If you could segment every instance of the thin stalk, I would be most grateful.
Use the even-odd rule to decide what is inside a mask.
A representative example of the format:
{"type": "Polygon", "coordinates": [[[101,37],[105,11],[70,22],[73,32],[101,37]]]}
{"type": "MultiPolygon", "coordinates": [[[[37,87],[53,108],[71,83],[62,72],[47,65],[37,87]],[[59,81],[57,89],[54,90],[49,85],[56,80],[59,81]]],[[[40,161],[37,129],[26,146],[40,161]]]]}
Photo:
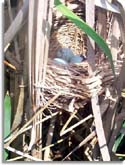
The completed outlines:
{"type": "Polygon", "coordinates": [[[82,124],[93,117],[91,114],[90,115],[78,122],[64,131],[60,133],[60,136],[62,136],[67,133],[71,131],[75,128],[82,124]]]}
{"type": "Polygon", "coordinates": [[[20,152],[22,151],[16,150],[16,149],[9,146],[6,148],[9,152],[10,151],[19,155],[27,158],[33,161],[41,161],[43,160],[33,157],[30,155],[26,153],[20,152]]]}

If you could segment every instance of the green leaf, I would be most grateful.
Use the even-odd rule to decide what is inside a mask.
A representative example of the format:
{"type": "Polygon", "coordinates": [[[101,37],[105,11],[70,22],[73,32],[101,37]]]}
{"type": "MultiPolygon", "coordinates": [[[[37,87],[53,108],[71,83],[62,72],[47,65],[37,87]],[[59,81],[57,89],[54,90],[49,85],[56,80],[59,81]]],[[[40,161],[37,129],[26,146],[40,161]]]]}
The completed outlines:
{"type": "MultiPolygon", "coordinates": [[[[11,100],[9,95],[8,92],[7,93],[4,99],[4,138],[5,138],[10,134],[11,120],[11,100]]],[[[4,160],[6,160],[8,156],[8,151],[4,150],[4,160]]]]}
{"type": "MultiPolygon", "coordinates": [[[[123,134],[125,133],[120,133],[117,137],[113,146],[113,147],[112,151],[115,152],[117,152],[118,147],[120,146],[125,135],[123,134]]],[[[125,120],[122,125],[122,128],[125,128],[125,120]]]]}
{"type": "Polygon", "coordinates": [[[96,42],[98,46],[102,49],[107,56],[110,62],[114,76],[115,76],[114,63],[113,65],[112,55],[110,50],[108,46],[101,36],[100,36],[88,25],[74,13],[71,11],[64,5],[58,0],[55,0],[55,7],[65,16],[70,20],[77,26],[81,29],[96,42]]]}

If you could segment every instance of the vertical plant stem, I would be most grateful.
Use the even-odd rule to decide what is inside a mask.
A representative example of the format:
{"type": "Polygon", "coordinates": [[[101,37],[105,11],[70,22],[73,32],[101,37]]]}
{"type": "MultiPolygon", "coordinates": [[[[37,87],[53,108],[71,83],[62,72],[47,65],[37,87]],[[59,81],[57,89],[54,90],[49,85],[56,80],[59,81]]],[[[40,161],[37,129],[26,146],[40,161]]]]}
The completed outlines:
{"type": "Polygon", "coordinates": [[[117,64],[117,58],[119,43],[120,31],[118,22],[117,15],[114,14],[113,17],[112,29],[111,44],[111,52],[113,56],[114,65],[116,66],[117,64]]]}
{"type": "MultiPolygon", "coordinates": [[[[110,157],[107,145],[105,136],[102,122],[101,116],[99,103],[98,98],[97,92],[92,92],[92,96],[91,101],[92,107],[94,118],[94,119],[96,130],[97,135],[100,148],[100,149],[102,156],[103,161],[110,161],[110,157]]],[[[95,15],[94,10],[95,12],[94,4],[95,4],[94,0],[86,0],[86,21],[93,29],[95,20],[95,15]],[[92,13],[91,15],[89,14],[92,13]]],[[[90,65],[89,75],[93,75],[93,71],[95,71],[95,54],[94,50],[95,46],[94,45],[94,41],[90,40],[90,42],[88,46],[89,46],[88,49],[88,61],[90,65]]]]}
{"type": "MultiPolygon", "coordinates": [[[[34,79],[35,75],[35,57],[36,41],[36,16],[37,16],[36,14],[38,2],[37,2],[34,0],[30,1],[29,2],[29,7],[28,24],[28,63],[29,61],[28,66],[28,70],[29,74],[27,75],[29,75],[28,79],[29,83],[29,102],[31,109],[29,109],[31,115],[29,116],[32,117],[35,113],[35,96],[34,83],[35,77],[34,79]]],[[[29,145],[28,150],[31,150],[33,145],[35,144],[36,140],[36,125],[35,127],[36,118],[35,118],[32,124],[33,124],[33,126],[31,130],[30,142],[29,145]]],[[[37,155],[36,154],[36,149],[34,149],[31,151],[33,156],[37,155]]]]}

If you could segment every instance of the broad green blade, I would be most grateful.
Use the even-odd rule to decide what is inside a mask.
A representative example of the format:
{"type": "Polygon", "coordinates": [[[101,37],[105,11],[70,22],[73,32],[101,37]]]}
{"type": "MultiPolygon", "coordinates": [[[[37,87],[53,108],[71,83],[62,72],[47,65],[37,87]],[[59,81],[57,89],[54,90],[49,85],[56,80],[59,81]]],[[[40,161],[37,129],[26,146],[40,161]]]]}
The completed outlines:
{"type": "MultiPolygon", "coordinates": [[[[120,145],[121,144],[124,137],[125,136],[124,133],[120,133],[117,137],[114,144],[112,151],[115,152],[117,152],[117,150],[120,145]]],[[[125,120],[122,125],[122,128],[125,128],[125,120]]]]}
{"type": "Polygon", "coordinates": [[[113,65],[112,55],[110,50],[108,46],[101,36],[100,36],[89,26],[81,19],[74,13],[71,11],[64,5],[58,0],[55,0],[55,7],[65,16],[69,19],[77,26],[81,29],[96,42],[98,46],[102,49],[107,56],[110,62],[114,76],[115,76],[114,63],[113,65]]]}
{"type": "MultiPolygon", "coordinates": [[[[4,138],[6,138],[10,133],[11,119],[11,102],[9,94],[8,93],[5,95],[4,102],[4,138]]],[[[8,151],[4,150],[4,160],[6,160],[8,156],[8,151]]]]}

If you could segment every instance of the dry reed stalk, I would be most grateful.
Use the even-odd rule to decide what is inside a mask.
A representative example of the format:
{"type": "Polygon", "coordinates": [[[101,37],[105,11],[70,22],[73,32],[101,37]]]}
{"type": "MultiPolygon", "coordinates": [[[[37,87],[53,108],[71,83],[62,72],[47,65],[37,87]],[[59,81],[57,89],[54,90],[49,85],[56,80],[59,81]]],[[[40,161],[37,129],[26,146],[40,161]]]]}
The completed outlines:
{"type": "Polygon", "coordinates": [[[44,151],[49,148],[54,147],[56,145],[61,143],[67,139],[69,137],[65,137],[67,138],[63,138],[56,141],[58,142],[56,142],[47,146],[41,149],[43,150],[40,151],[44,151]]]}
{"type": "MultiPolygon", "coordinates": [[[[28,63],[29,61],[28,65],[28,69],[29,73],[28,74],[29,78],[28,76],[29,86],[29,101],[30,107],[32,107],[29,111],[30,116],[33,116],[35,112],[35,90],[33,86],[35,80],[34,76],[35,78],[35,55],[36,57],[35,53],[36,39],[35,41],[36,34],[35,29],[36,31],[36,14],[38,13],[36,13],[38,1],[37,3],[33,0],[34,1],[29,1],[29,6],[28,23],[28,34],[29,32],[28,37],[28,63]]],[[[35,118],[34,119],[32,124],[33,124],[31,131],[31,136],[29,145],[28,150],[31,150],[33,145],[35,144],[36,138],[36,128],[35,123],[36,119],[38,116],[35,118]]]]}
{"type": "Polygon", "coordinates": [[[8,162],[20,160],[21,159],[25,157],[22,156],[17,156],[17,157],[10,159],[7,160],[8,162]]]}
{"type": "Polygon", "coordinates": [[[94,131],[88,135],[83,141],[70,152],[63,160],[64,161],[66,159],[77,150],[89,141],[94,137],[96,136],[96,132],[94,131]]]}
{"type": "Polygon", "coordinates": [[[60,132],[61,135],[63,133],[61,132],[65,132],[64,131],[67,127],[70,122],[74,117],[75,115],[78,111],[76,110],[72,113],[71,114],[69,118],[64,125],[60,132]]]}
{"type": "Polygon", "coordinates": [[[75,128],[82,124],[93,117],[91,114],[90,115],[78,122],[72,126],[68,128],[62,132],[60,132],[60,136],[62,136],[67,133],[71,131],[75,128]]]}
{"type": "Polygon", "coordinates": [[[17,157],[10,159],[7,160],[7,162],[11,162],[19,160],[25,157],[21,156],[17,156],[17,157]]]}
{"type": "MultiPolygon", "coordinates": [[[[106,142],[106,140],[103,127],[101,116],[100,108],[98,98],[98,94],[96,90],[91,93],[92,97],[91,98],[92,109],[94,117],[94,119],[96,130],[97,135],[100,148],[100,153],[101,151],[103,161],[110,161],[110,157],[108,149],[106,142]]],[[[94,1],[92,0],[86,0],[86,22],[93,28],[94,28],[95,18],[95,8],[94,1]],[[91,11],[91,12],[88,11],[92,10],[91,11]]],[[[89,74],[93,76],[93,71],[95,71],[95,59],[94,55],[95,55],[94,49],[95,51],[95,46],[94,41],[91,41],[93,40],[89,38],[88,47],[88,63],[90,64],[89,73],[89,74]]]]}
{"type": "Polygon", "coordinates": [[[15,67],[18,72],[20,69],[20,65],[13,53],[12,53],[8,51],[5,53],[5,59],[7,59],[11,64],[15,66],[15,67]]]}
{"type": "Polygon", "coordinates": [[[84,152],[87,157],[89,161],[93,161],[92,156],[92,151],[91,154],[89,152],[91,147],[91,151],[92,150],[97,142],[98,141],[96,135],[91,141],[88,146],[85,150],[85,152],[84,152]]]}
{"type": "MultiPolygon", "coordinates": [[[[37,13],[36,28],[36,32],[34,32],[36,37],[35,44],[35,49],[34,47],[35,53],[37,56],[32,57],[32,61],[34,57],[34,61],[31,62],[33,62],[32,65],[34,69],[33,74],[34,72],[34,76],[32,80],[32,90],[34,90],[35,91],[31,94],[34,95],[34,103],[33,103],[35,107],[39,107],[41,105],[40,98],[43,94],[41,91],[41,89],[35,86],[33,86],[34,84],[38,85],[41,82],[43,85],[45,81],[46,71],[45,72],[46,68],[48,55],[48,45],[49,41],[48,39],[50,31],[51,26],[48,26],[48,19],[47,17],[49,1],[45,1],[43,2],[39,0],[37,3],[37,8],[38,10],[35,9],[36,13],[37,13]]],[[[42,140],[42,123],[40,123],[36,128],[36,141],[42,140]]],[[[38,118],[37,118],[36,122],[39,121],[40,118],[42,118],[42,112],[38,118]]],[[[42,148],[42,144],[40,141],[39,148],[42,148]]],[[[42,156],[40,152],[37,154],[41,157],[42,156]]],[[[35,27],[35,23],[34,21],[34,25],[35,27]]]]}
{"type": "Polygon", "coordinates": [[[9,146],[6,148],[9,152],[10,151],[17,154],[18,155],[22,156],[29,159],[33,161],[42,161],[42,159],[39,159],[32,156],[26,153],[20,152],[22,151],[16,150],[16,149],[9,146]]]}

